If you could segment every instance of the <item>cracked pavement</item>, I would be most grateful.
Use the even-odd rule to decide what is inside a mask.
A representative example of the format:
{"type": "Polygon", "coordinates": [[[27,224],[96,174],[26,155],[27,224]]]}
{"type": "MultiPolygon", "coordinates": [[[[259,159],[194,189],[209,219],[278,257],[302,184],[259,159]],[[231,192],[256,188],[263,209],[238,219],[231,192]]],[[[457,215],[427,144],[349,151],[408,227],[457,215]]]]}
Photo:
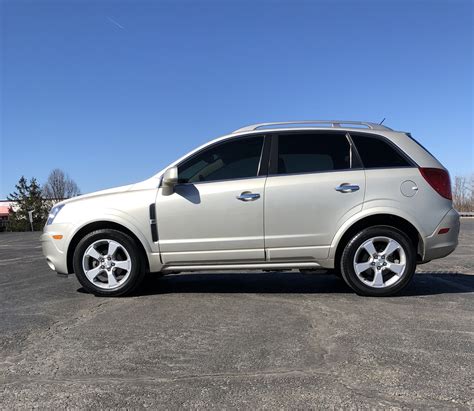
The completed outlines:
{"type": "Polygon", "coordinates": [[[161,278],[149,275],[140,294],[130,298],[98,298],[84,292],[75,277],[61,278],[50,271],[42,256],[37,233],[0,233],[0,409],[25,408],[227,408],[283,408],[350,407],[473,408],[474,346],[473,302],[474,290],[474,219],[463,219],[459,248],[449,257],[420,266],[412,283],[400,296],[387,298],[364,298],[356,295],[340,280],[328,274],[302,274],[298,272],[258,273],[196,273],[171,275],[161,278]]]}

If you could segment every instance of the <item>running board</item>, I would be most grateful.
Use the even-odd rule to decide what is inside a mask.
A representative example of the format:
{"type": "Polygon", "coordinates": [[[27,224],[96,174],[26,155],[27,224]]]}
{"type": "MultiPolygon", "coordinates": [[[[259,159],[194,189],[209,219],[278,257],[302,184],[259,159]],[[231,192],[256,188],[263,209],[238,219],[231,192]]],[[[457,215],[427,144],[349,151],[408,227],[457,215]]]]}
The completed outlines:
{"type": "Polygon", "coordinates": [[[258,270],[281,269],[305,269],[322,268],[318,263],[312,262],[293,262],[291,263],[262,263],[240,264],[231,264],[197,265],[173,265],[163,267],[161,272],[171,272],[196,271],[221,270],[258,270]]]}

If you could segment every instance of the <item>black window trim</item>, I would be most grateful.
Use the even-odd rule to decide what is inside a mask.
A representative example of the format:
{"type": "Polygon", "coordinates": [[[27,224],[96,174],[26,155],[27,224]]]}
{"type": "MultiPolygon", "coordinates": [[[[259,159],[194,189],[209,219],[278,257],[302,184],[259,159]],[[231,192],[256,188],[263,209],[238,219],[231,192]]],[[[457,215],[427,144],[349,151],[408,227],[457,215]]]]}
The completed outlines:
{"type": "Polygon", "coordinates": [[[258,177],[266,176],[268,175],[270,159],[271,151],[271,136],[267,134],[266,134],[264,135],[263,136],[264,140],[260,159],[258,167],[257,176],[258,177]]]}
{"type": "Polygon", "coordinates": [[[346,132],[346,137],[349,142],[350,146],[350,168],[358,170],[359,169],[363,169],[363,164],[360,156],[355,145],[355,144],[350,135],[349,132],[346,132]],[[354,164],[358,165],[354,167],[354,164]]]}
{"type": "Polygon", "coordinates": [[[273,133],[271,136],[271,151],[269,168],[268,173],[268,177],[278,177],[300,175],[331,173],[343,172],[348,171],[363,170],[362,163],[356,149],[354,153],[351,151],[356,148],[353,142],[349,135],[348,131],[342,130],[290,130],[288,131],[284,131],[273,133]],[[313,171],[307,172],[278,174],[278,135],[294,134],[298,135],[305,134],[327,134],[344,135],[349,143],[351,160],[349,168],[334,170],[313,171]],[[356,167],[353,167],[353,157],[356,153],[356,159],[358,163],[356,167]]]}
{"type": "Polygon", "coordinates": [[[389,139],[381,135],[377,134],[361,132],[357,131],[353,132],[348,131],[347,134],[354,147],[358,157],[361,165],[364,170],[374,170],[389,169],[412,168],[419,168],[419,165],[409,156],[394,143],[389,139]],[[356,143],[352,140],[352,135],[360,135],[365,137],[369,137],[380,140],[387,144],[397,152],[409,165],[405,166],[398,166],[376,167],[366,167],[363,162],[361,157],[358,152],[356,143]]]}
{"type": "Polygon", "coordinates": [[[257,169],[257,175],[252,177],[247,177],[207,181],[189,182],[178,182],[175,186],[191,185],[195,185],[234,181],[253,179],[265,177],[268,171],[268,162],[270,146],[270,141],[268,133],[257,133],[253,134],[241,135],[220,140],[204,147],[200,150],[190,155],[174,166],[178,168],[185,162],[199,155],[208,149],[213,148],[231,141],[235,141],[247,138],[262,136],[263,140],[262,148],[257,169]]]}

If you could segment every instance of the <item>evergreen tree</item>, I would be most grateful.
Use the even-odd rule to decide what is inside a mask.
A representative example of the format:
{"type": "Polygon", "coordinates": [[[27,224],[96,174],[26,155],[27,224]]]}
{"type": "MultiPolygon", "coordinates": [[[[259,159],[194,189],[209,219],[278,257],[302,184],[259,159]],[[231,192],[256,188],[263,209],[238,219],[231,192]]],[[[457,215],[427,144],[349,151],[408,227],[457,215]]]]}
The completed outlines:
{"type": "Polygon", "coordinates": [[[11,207],[9,219],[9,229],[13,231],[27,231],[31,229],[29,220],[28,211],[33,210],[33,226],[34,230],[42,230],[47,218],[49,205],[42,197],[42,189],[35,178],[31,178],[29,184],[26,178],[23,175],[15,186],[16,190],[8,196],[8,200],[16,202],[15,206],[11,207]]]}

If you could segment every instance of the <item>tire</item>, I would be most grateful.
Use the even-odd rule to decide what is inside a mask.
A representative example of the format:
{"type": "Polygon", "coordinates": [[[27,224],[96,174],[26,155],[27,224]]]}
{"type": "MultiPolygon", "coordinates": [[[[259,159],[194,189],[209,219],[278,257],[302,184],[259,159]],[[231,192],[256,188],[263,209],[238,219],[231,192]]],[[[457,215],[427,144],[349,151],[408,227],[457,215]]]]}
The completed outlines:
{"type": "Polygon", "coordinates": [[[340,262],[342,276],[346,283],[358,294],[364,296],[388,296],[396,294],[406,287],[413,277],[416,269],[416,252],[415,247],[407,235],[394,227],[386,226],[373,226],[365,229],[358,233],[348,242],[343,251],[340,262]]]}
{"type": "Polygon", "coordinates": [[[145,275],[145,270],[140,251],[132,238],[123,232],[111,229],[99,229],[88,234],[78,243],[73,256],[73,265],[74,271],[81,285],[88,291],[98,296],[123,296],[133,293],[141,283],[145,275]]]}

